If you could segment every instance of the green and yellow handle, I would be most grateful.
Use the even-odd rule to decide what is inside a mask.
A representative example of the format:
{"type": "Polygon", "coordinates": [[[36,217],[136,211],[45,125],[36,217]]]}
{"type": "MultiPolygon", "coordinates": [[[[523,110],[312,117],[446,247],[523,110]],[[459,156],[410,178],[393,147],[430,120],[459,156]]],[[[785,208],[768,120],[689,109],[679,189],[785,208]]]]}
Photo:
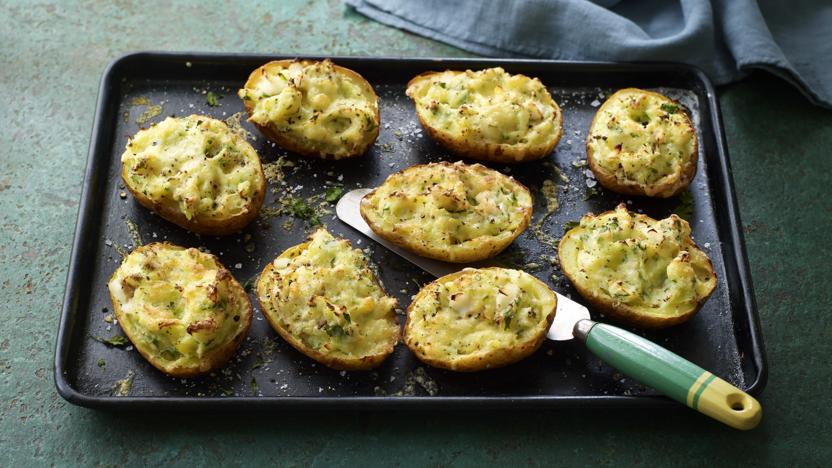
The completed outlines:
{"type": "Polygon", "coordinates": [[[616,327],[587,320],[581,320],[575,324],[574,337],[584,342],[591,352],[621,372],[644,384],[654,388],[669,397],[691,408],[737,429],[748,430],[757,426],[762,416],[762,408],[757,400],[733,385],[664,348],[637,335],[616,327]]]}

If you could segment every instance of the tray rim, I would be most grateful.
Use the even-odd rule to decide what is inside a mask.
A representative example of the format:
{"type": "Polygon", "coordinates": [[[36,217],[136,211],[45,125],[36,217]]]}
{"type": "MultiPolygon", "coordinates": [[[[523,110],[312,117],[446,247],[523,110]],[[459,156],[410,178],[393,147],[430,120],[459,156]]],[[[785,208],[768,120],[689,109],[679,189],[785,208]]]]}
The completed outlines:
{"type": "Polygon", "coordinates": [[[574,67],[592,69],[642,71],[646,69],[686,72],[701,82],[705,90],[719,166],[719,182],[725,190],[721,200],[728,222],[726,233],[730,239],[719,239],[732,247],[733,255],[724,255],[724,261],[730,260],[736,267],[738,291],[742,298],[752,352],[752,359],[757,371],[756,378],[743,389],[750,394],[759,396],[767,383],[768,367],[739,212],[720,109],[713,84],[701,69],[692,65],[676,62],[575,61],[507,58],[453,57],[427,57],[292,55],[253,53],[228,53],[150,50],[125,53],[111,60],[104,69],[100,80],[68,269],[56,342],[53,374],[58,394],[70,403],[89,408],[134,410],[139,409],[173,409],[192,410],[207,407],[222,409],[265,409],[269,408],[300,409],[316,408],[323,409],[343,408],[362,409],[406,409],[429,408],[444,409],[509,408],[514,409],[584,407],[670,407],[678,404],[663,396],[573,395],[544,395],[517,397],[461,396],[437,397],[410,396],[406,397],[293,397],[289,396],[229,397],[132,397],[94,396],[80,392],[71,385],[66,376],[66,370],[72,333],[70,320],[83,287],[79,272],[89,238],[87,234],[93,224],[94,184],[97,167],[103,155],[101,129],[106,108],[111,100],[111,86],[118,68],[133,60],[175,60],[180,61],[214,59],[223,61],[244,60],[271,60],[300,57],[316,60],[330,59],[345,62],[411,62],[445,64],[449,66],[469,64],[473,67],[484,63],[574,67]]]}

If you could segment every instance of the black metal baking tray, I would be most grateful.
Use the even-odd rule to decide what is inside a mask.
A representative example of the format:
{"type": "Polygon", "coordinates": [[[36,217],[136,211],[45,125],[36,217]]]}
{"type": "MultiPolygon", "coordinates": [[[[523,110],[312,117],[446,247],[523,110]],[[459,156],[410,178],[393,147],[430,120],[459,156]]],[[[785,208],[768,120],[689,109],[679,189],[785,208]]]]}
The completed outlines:
{"type": "MultiPolygon", "coordinates": [[[[225,119],[243,110],[236,93],[252,69],[279,56],[261,55],[150,52],[126,55],[109,64],[101,83],[56,348],[55,375],[58,392],[71,403],[99,408],[251,408],[336,407],[365,408],[613,406],[666,404],[669,400],[616,372],[575,343],[547,341],[532,357],[506,368],[471,374],[457,374],[423,366],[403,345],[380,367],[370,372],[338,372],[315,363],[288,346],[269,327],[258,310],[248,337],[230,363],[221,371],[203,378],[186,380],[167,377],[148,365],[135,350],[110,347],[94,339],[120,333],[119,327],[104,320],[111,312],[106,282],[121,260],[119,251],[135,244],[127,220],[135,224],[144,242],[165,240],[187,246],[204,247],[215,253],[242,283],[256,275],[264,265],[286,248],[303,240],[312,227],[305,221],[281,216],[258,219],[238,235],[221,238],[197,236],[171,225],[137,204],[119,184],[120,157],[129,135],[168,116],[198,113],[225,119]],[[134,379],[128,396],[112,396],[115,383],[132,373],[134,379]],[[219,98],[217,106],[208,105],[208,92],[219,98]]],[[[559,238],[566,222],[577,220],[587,211],[601,212],[623,202],[654,217],[664,217],[681,205],[681,199],[657,200],[619,196],[604,190],[591,197],[585,167],[576,167],[585,156],[586,131],[598,106],[613,90],[631,86],[660,90],[681,101],[693,116],[700,141],[700,167],[691,187],[694,208],[690,218],[696,242],[709,253],[720,281],[715,293],[692,321],[668,330],[639,332],[747,391],[757,394],[765,384],[766,365],[718,105],[712,85],[698,69],[678,64],[585,63],[520,60],[362,58],[342,57],[333,60],[362,74],[376,88],[381,104],[381,131],[375,146],[360,159],[337,162],[310,160],[286,153],[243,124],[257,139],[252,142],[266,164],[283,157],[295,165],[285,169],[285,186],[271,184],[265,207],[273,206],[279,196],[312,197],[337,184],[347,189],[379,185],[387,175],[413,164],[454,158],[421,131],[412,105],[404,93],[407,80],[423,71],[501,66],[509,71],[541,78],[563,110],[564,135],[551,157],[517,166],[491,165],[519,179],[538,196],[544,178],[566,186],[553,169],[556,165],[569,179],[567,191],[560,193],[560,209],[544,223],[544,230],[559,238]]],[[[321,219],[330,231],[369,251],[390,294],[397,296],[403,309],[429,276],[362,236],[329,214],[321,219]]],[[[579,297],[549,260],[556,252],[527,230],[500,259],[506,264],[521,264],[558,291],[579,297]]],[[[534,223],[543,215],[545,200],[536,196],[534,223]]]]}

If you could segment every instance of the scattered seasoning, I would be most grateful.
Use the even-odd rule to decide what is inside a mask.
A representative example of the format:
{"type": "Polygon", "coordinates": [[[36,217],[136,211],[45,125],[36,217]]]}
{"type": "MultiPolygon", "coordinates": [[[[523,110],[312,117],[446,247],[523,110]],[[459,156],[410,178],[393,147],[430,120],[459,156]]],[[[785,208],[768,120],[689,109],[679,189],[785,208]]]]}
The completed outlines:
{"type": "Polygon", "coordinates": [[[414,371],[414,380],[431,396],[435,396],[439,391],[438,384],[432,379],[428,375],[424,368],[420,367],[414,371]]]}
{"type": "Polygon", "coordinates": [[[151,104],[151,102],[148,97],[142,96],[137,96],[139,97],[134,97],[129,100],[129,105],[132,106],[147,106],[151,104]]]}
{"type": "Polygon", "coordinates": [[[679,195],[679,203],[676,207],[672,212],[678,216],[688,221],[690,220],[693,214],[694,208],[694,201],[692,193],[688,190],[686,190],[679,195]]]}
{"type": "Polygon", "coordinates": [[[141,126],[148,122],[151,119],[161,114],[163,109],[161,105],[148,105],[144,112],[137,117],[135,121],[137,125],[141,126]]]}
{"type": "Polygon", "coordinates": [[[206,95],[206,102],[209,106],[214,107],[216,107],[220,105],[218,100],[223,97],[218,95],[211,91],[208,91],[206,95]]]}
{"type": "Polygon", "coordinates": [[[522,269],[528,272],[533,272],[538,271],[544,267],[540,264],[535,262],[530,262],[526,264],[525,264],[522,269]]]}
{"type": "Polygon", "coordinates": [[[117,380],[114,384],[112,391],[112,395],[121,397],[128,396],[131,390],[135,374],[134,370],[130,370],[127,374],[124,379],[117,380]]]}
{"type": "Polygon", "coordinates": [[[244,290],[248,293],[250,293],[254,290],[255,280],[256,282],[256,277],[252,277],[254,278],[250,278],[244,282],[243,286],[244,290]]]}
{"type": "Polygon", "coordinates": [[[132,240],[134,248],[138,247],[144,244],[142,237],[140,233],[137,225],[130,219],[128,218],[124,220],[132,240]]]}
{"type": "Polygon", "coordinates": [[[284,184],[285,176],[283,169],[285,167],[293,167],[294,163],[281,156],[277,161],[270,163],[266,163],[262,165],[265,177],[269,183],[276,184],[284,184]]]}
{"type": "MultiPolygon", "coordinates": [[[[548,179],[543,181],[543,184],[540,190],[543,197],[545,198],[547,206],[547,210],[541,222],[556,211],[559,207],[559,203],[556,184],[553,180],[548,179]]],[[[568,177],[565,181],[568,182],[568,177]]]]}
{"type": "Polygon", "coordinates": [[[113,323],[113,316],[112,314],[108,314],[102,319],[107,323],[113,323]]]}
{"type": "Polygon", "coordinates": [[[106,245],[113,248],[121,257],[126,257],[129,253],[129,252],[116,242],[113,241],[109,239],[105,239],[105,245],[106,245]]]}
{"type": "Polygon", "coordinates": [[[257,395],[259,393],[259,389],[258,384],[255,377],[253,376],[252,375],[250,382],[250,388],[253,394],[257,395]]]}
{"type": "Polygon", "coordinates": [[[131,343],[125,336],[121,335],[115,335],[107,339],[97,336],[93,336],[93,339],[109,346],[114,347],[125,347],[131,343]]]}
{"type": "Polygon", "coordinates": [[[564,231],[568,231],[580,225],[580,221],[569,221],[563,224],[564,231]]]}
{"type": "Polygon", "coordinates": [[[242,112],[236,112],[224,120],[224,123],[228,126],[232,133],[236,134],[240,137],[244,139],[253,141],[257,141],[257,138],[243,127],[241,122],[243,114],[242,112]]]}
{"type": "Polygon", "coordinates": [[[248,253],[253,253],[256,249],[256,245],[252,242],[247,242],[243,247],[244,251],[245,251],[248,253]]]}
{"type": "Polygon", "coordinates": [[[106,365],[106,363],[104,359],[99,359],[97,363],[98,367],[101,368],[105,367],[106,365]]]}
{"type": "Polygon", "coordinates": [[[127,195],[125,191],[121,191],[119,194],[120,198],[122,199],[126,199],[127,195]]]}

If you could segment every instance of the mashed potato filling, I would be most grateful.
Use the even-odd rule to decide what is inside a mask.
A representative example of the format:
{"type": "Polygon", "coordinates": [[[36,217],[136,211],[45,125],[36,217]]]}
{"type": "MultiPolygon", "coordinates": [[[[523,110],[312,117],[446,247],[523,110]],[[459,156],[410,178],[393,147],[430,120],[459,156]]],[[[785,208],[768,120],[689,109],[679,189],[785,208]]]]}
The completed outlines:
{"type": "Polygon", "coordinates": [[[366,144],[367,136],[377,128],[376,117],[378,113],[377,97],[361,78],[336,70],[330,60],[319,62],[293,62],[287,66],[262,67],[263,71],[252,86],[239,90],[238,94],[241,99],[255,102],[249,120],[262,126],[267,127],[295,141],[300,146],[337,157],[353,153],[366,144]]]}
{"type": "Polygon", "coordinates": [[[196,367],[208,353],[229,343],[249,325],[250,307],[242,289],[227,270],[217,263],[214,257],[193,248],[187,249],[169,244],[157,243],[138,248],[127,256],[108,284],[112,299],[118,303],[116,316],[121,327],[137,348],[159,360],[164,367],[196,367]]]}
{"type": "Polygon", "coordinates": [[[324,229],[319,229],[311,236],[309,241],[289,249],[275,259],[259,280],[258,291],[266,293],[259,299],[270,305],[263,310],[288,333],[312,349],[324,354],[354,357],[372,356],[391,349],[398,339],[398,328],[394,311],[397,301],[383,292],[362,251],[351,248],[348,241],[335,238],[324,229]]]}
{"type": "Polygon", "coordinates": [[[684,169],[695,156],[696,148],[695,133],[687,116],[682,108],[672,100],[660,95],[633,89],[618,91],[608,99],[599,110],[589,134],[587,146],[592,158],[600,167],[620,180],[653,185],[673,183],[682,177],[684,169]]]}
{"type": "Polygon", "coordinates": [[[141,130],[129,141],[121,159],[125,170],[124,179],[133,191],[142,194],[155,203],[172,207],[179,211],[189,220],[196,218],[229,218],[248,211],[264,178],[257,153],[243,138],[229,129],[225,123],[205,116],[192,115],[181,118],[170,117],[148,129],[141,130]]]}
{"type": "Polygon", "coordinates": [[[424,287],[409,308],[406,337],[409,346],[415,346],[430,358],[452,361],[463,357],[484,356],[495,351],[511,349],[539,336],[548,329],[548,317],[556,305],[555,295],[543,283],[523,271],[499,268],[465,269],[460,273],[446,276],[424,287]]]}
{"type": "Polygon", "coordinates": [[[708,296],[715,287],[716,279],[706,255],[692,242],[689,223],[674,215],[658,221],[646,216],[629,212],[624,205],[619,205],[616,210],[596,216],[591,215],[583,216],[579,226],[568,232],[560,250],[562,266],[576,282],[612,303],[625,305],[643,313],[654,315],[678,315],[695,308],[701,299],[708,296]]]}
{"type": "Polygon", "coordinates": [[[538,79],[520,75],[511,75],[499,67],[474,72],[470,70],[463,72],[448,71],[432,75],[429,80],[420,81],[408,88],[408,94],[415,102],[417,111],[424,122],[458,140],[506,145],[546,146],[559,131],[561,118],[559,109],[544,86],[538,79]]]}
{"type": "Polygon", "coordinates": [[[533,199],[524,187],[509,177],[478,164],[470,165],[459,163],[438,163],[414,166],[392,175],[379,187],[362,201],[362,213],[371,220],[374,229],[390,236],[401,237],[405,242],[433,250],[447,250],[452,257],[456,251],[486,248],[495,243],[507,245],[527,225],[533,199]]]}

